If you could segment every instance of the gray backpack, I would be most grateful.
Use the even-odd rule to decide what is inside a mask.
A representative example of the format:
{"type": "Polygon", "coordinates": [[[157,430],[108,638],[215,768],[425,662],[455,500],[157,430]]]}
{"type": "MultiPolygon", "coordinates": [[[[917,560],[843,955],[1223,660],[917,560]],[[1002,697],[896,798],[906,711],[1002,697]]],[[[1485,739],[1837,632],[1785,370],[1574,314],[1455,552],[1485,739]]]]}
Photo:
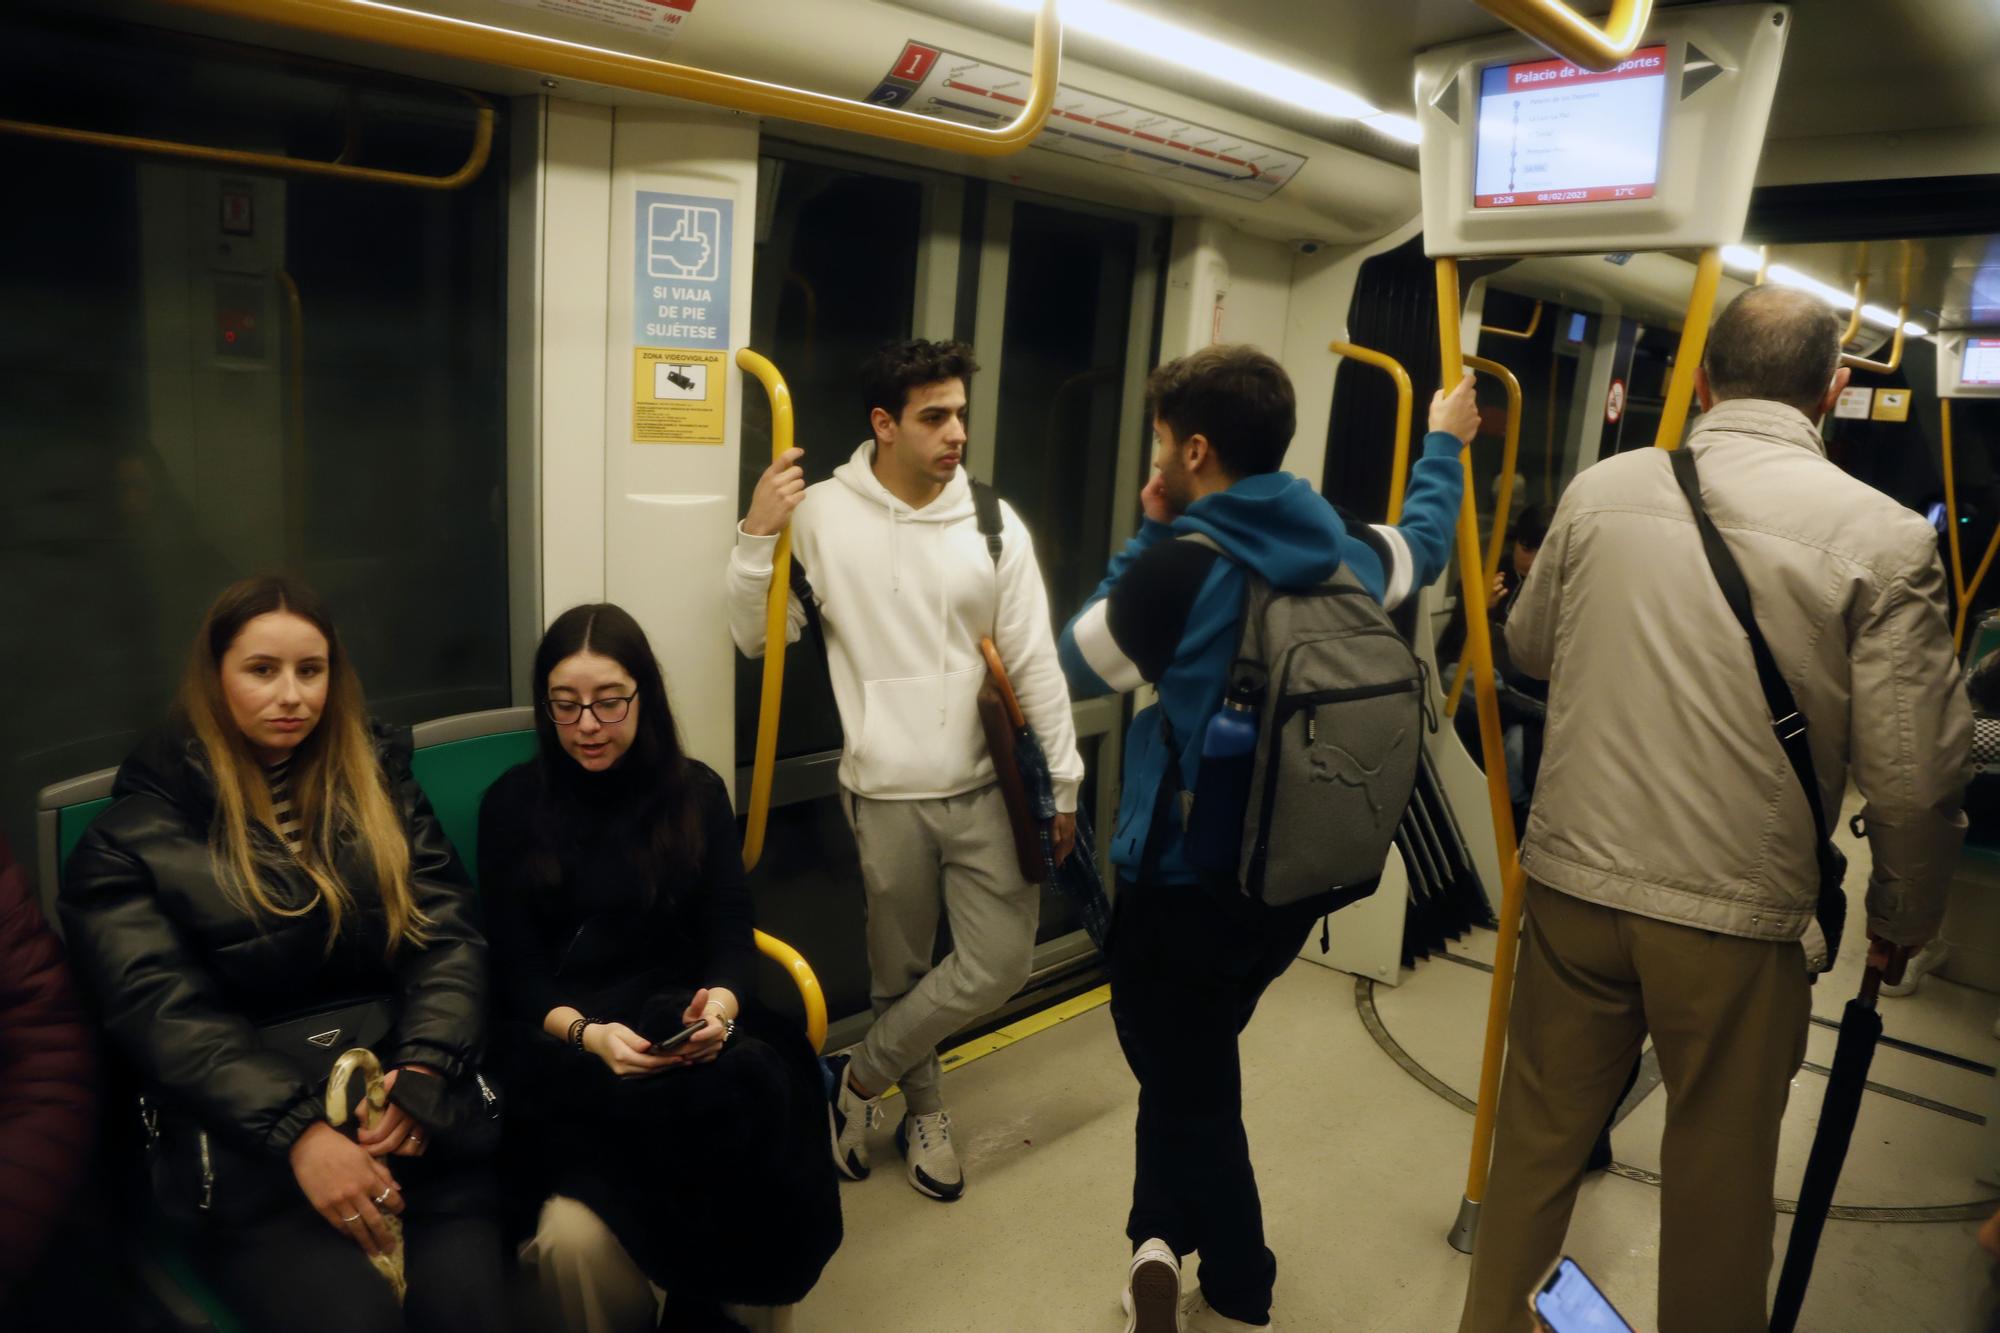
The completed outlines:
{"type": "MultiPolygon", "coordinates": [[[[1332,894],[1329,911],[1372,893],[1414,789],[1424,729],[1422,666],[1381,605],[1343,565],[1327,582],[1310,589],[1278,591],[1245,566],[1248,581],[1243,626],[1230,681],[1262,683],[1257,743],[1236,883],[1244,895],[1273,908],[1332,894]]],[[[1222,550],[1205,535],[1187,534],[1181,538],[1222,550]]],[[[1183,816],[1189,813],[1192,795],[1183,794],[1183,816]]]]}

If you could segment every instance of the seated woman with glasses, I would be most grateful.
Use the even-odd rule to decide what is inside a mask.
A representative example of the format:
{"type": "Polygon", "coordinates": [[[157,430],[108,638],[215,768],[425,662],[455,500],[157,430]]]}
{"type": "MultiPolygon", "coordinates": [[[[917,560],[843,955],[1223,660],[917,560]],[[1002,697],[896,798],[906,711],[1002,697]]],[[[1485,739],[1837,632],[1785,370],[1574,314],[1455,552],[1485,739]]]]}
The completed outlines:
{"type": "Polygon", "coordinates": [[[837,1186],[826,1150],[821,1070],[798,1025],[761,1010],[747,999],[756,959],[751,906],[727,792],[721,777],[683,752],[659,667],[642,629],[623,609],[603,603],[572,608],[550,626],[534,659],[539,755],[497,779],[480,809],[479,859],[500,994],[495,1056],[509,1092],[509,1188],[524,1187],[513,1205],[524,1265],[534,1272],[550,1326],[591,1333],[788,1327],[786,1307],[804,1298],[841,1239],[837,1186]]]}
{"type": "Polygon", "coordinates": [[[265,577],[232,585],[206,614],[171,724],[124,762],[110,807],[82,837],[61,884],[60,907],[72,956],[118,1051],[139,1074],[153,1188],[168,1214],[193,1222],[224,1295],[247,1328],[348,1332],[502,1327],[504,1319],[497,1188],[488,1160],[499,1127],[459,1114],[484,1102],[473,1065],[481,1044],[487,980],[484,943],[469,919],[469,891],[447,841],[410,774],[407,734],[368,727],[360,684],[323,603],[300,583],[265,577]],[[353,1046],[369,1047],[390,1070],[387,1114],[352,1138],[327,1123],[327,1077],[335,1058],[353,1046]],[[401,1304],[370,1258],[401,1250],[408,1290],[401,1304]]]}

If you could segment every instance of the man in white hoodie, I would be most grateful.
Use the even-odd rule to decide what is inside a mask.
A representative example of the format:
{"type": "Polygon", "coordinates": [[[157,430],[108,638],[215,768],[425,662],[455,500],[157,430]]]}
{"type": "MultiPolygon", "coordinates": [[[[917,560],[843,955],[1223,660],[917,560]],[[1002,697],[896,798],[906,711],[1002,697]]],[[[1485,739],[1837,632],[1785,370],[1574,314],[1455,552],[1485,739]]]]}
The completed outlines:
{"type": "MultiPolygon", "coordinates": [[[[1002,501],[997,543],[979,529],[972,483],[963,468],[972,351],[962,343],[914,340],[882,347],[861,369],[872,434],[829,479],[807,488],[795,449],[773,463],[758,482],[728,570],[732,635],[745,656],[762,656],[774,547],[786,522],[820,616],[845,741],[839,771],[844,810],[856,837],[865,888],[874,1026],[853,1054],[833,1057],[829,1120],[835,1165],[849,1179],[865,1178],[881,1093],[898,1082],[908,1110],[895,1135],[913,1188],[937,1200],[959,1198],[965,1184],[940,1092],[937,1044],[1017,993],[1029,974],[1039,914],[1040,889],[1023,878],[975,703],[985,670],[978,642],[992,637],[1049,761],[1054,782],[1058,860],[1070,853],[1082,767],[1043,582],[1027,529],[1002,501]],[[954,952],[931,965],[940,910],[949,922],[954,952]]],[[[795,589],[790,598],[787,642],[799,639],[808,614],[795,589]]]]}

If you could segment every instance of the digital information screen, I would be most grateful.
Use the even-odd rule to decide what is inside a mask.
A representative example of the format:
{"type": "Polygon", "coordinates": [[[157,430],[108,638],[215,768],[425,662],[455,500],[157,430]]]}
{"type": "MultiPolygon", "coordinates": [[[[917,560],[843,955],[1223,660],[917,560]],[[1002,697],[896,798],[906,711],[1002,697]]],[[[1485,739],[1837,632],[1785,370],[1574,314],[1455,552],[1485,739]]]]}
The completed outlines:
{"type": "Polygon", "coordinates": [[[1960,385],[1966,387],[2000,387],[2000,338],[1968,338],[1965,344],[1959,378],[1960,385]]]}
{"type": "Polygon", "coordinates": [[[1652,198],[1658,183],[1668,66],[1666,45],[1641,48],[1615,69],[1595,74],[1559,58],[1490,67],[1481,70],[1474,185],[1475,207],[1490,208],[1627,200],[1652,198]]]}

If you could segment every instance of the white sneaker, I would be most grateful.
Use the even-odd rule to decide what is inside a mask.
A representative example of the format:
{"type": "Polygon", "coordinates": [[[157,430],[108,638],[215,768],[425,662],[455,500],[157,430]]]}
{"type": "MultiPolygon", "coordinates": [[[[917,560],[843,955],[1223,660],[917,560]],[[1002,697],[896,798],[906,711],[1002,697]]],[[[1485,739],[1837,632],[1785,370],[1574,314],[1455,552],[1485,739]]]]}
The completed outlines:
{"type": "Polygon", "coordinates": [[[908,1181],[918,1192],[936,1200],[949,1202],[961,1197],[964,1187],[963,1173],[950,1137],[949,1113],[941,1112],[906,1116],[896,1130],[897,1149],[906,1159],[908,1181]]]}
{"type": "Polygon", "coordinates": [[[1948,947],[1942,938],[1935,938],[1923,946],[1908,960],[1903,980],[1893,985],[1885,984],[1880,987],[1880,995],[1893,998],[1906,997],[1916,992],[1923,976],[1941,967],[1948,957],[1948,947]]]}
{"type": "Polygon", "coordinates": [[[1197,1288],[1182,1299],[1181,1312],[1183,1333],[1273,1333],[1275,1322],[1257,1325],[1234,1319],[1215,1311],[1208,1303],[1203,1293],[1197,1288]]]}
{"type": "Polygon", "coordinates": [[[1162,1239],[1148,1239],[1134,1254],[1128,1272],[1128,1280],[1122,1295],[1122,1305],[1127,1315],[1125,1333],[1182,1333],[1179,1258],[1162,1239]]]}
{"type": "Polygon", "coordinates": [[[852,1180],[866,1179],[870,1172],[867,1135],[875,1126],[880,1112],[880,1097],[863,1099],[850,1085],[847,1076],[852,1057],[842,1055],[827,1059],[830,1139],[833,1159],[841,1174],[852,1180]]]}

